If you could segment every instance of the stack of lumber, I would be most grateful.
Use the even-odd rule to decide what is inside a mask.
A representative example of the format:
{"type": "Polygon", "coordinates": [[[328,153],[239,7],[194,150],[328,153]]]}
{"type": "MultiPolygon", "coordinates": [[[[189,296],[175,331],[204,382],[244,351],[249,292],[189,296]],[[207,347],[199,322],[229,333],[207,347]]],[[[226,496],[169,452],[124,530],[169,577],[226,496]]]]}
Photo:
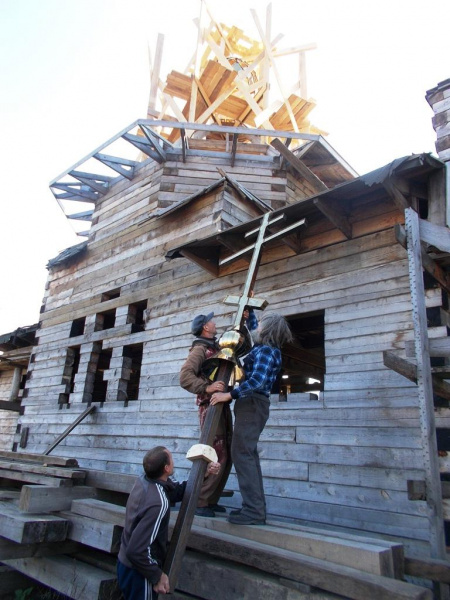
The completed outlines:
{"type": "MultiPolygon", "coordinates": [[[[424,568],[424,561],[404,562],[402,544],[394,542],[269,520],[266,527],[233,526],[223,518],[208,519],[196,517],[191,531],[175,598],[183,598],[185,593],[210,600],[251,597],[299,600],[312,597],[323,600],[333,600],[336,596],[358,600],[375,599],[391,600],[411,599],[424,600],[433,598],[430,590],[404,581],[405,565],[413,566],[416,573],[424,568]]],[[[8,490],[5,486],[0,501],[0,560],[7,566],[71,598],[109,600],[120,598],[115,577],[115,567],[125,515],[125,501],[136,477],[131,475],[86,470],[83,484],[55,485],[56,469],[76,472],[74,460],[45,457],[50,462],[69,461],[70,466],[39,464],[38,458],[24,462],[29,455],[21,455],[16,466],[9,456],[0,457],[11,473],[18,464],[42,469],[54,469],[48,476],[52,484],[25,485],[8,490]]],[[[434,571],[434,578],[444,580],[448,573],[448,565],[434,562],[428,569],[434,571]]],[[[171,517],[171,529],[177,516],[175,511],[171,517]]],[[[17,486],[17,478],[10,481],[17,486]]]]}

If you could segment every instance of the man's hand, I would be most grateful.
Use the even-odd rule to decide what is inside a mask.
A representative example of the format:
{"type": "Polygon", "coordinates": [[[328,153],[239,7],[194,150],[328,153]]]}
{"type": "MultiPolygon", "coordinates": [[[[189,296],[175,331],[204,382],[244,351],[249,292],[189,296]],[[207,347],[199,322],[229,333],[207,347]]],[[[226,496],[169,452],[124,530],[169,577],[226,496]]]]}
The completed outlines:
{"type": "Polygon", "coordinates": [[[222,402],[226,402],[232,399],[231,394],[228,392],[223,393],[219,392],[217,392],[212,395],[210,403],[211,405],[215,405],[222,402]]]}
{"type": "Polygon", "coordinates": [[[225,389],[225,383],[221,381],[216,381],[207,386],[205,390],[207,394],[212,394],[215,392],[223,392],[225,389]]]}
{"type": "Polygon", "coordinates": [[[153,585],[153,589],[156,593],[161,594],[166,594],[170,592],[170,588],[169,579],[167,575],[163,572],[161,575],[160,580],[156,583],[158,584],[153,585]]]}
{"type": "Polygon", "coordinates": [[[210,464],[209,462],[207,469],[207,473],[212,475],[216,475],[219,473],[221,465],[217,462],[211,462],[210,464]]]}

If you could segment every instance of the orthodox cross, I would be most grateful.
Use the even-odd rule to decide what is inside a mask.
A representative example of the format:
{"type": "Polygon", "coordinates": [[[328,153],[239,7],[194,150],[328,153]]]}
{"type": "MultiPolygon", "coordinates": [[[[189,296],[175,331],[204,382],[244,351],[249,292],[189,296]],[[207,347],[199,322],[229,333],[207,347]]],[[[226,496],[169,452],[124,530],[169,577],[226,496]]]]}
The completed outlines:
{"type": "MultiPolygon", "coordinates": [[[[257,234],[256,241],[220,261],[219,266],[227,264],[252,252],[252,256],[243,290],[241,296],[226,296],[224,303],[238,306],[234,322],[234,329],[239,328],[242,323],[244,310],[246,306],[262,310],[268,305],[266,300],[255,298],[251,296],[260,263],[263,245],[268,242],[289,235],[302,226],[306,224],[306,220],[302,219],[276,232],[266,236],[267,229],[285,218],[283,214],[271,218],[272,213],[268,212],[263,215],[259,226],[244,235],[248,239],[257,234]]],[[[188,479],[184,496],[173,532],[163,570],[169,578],[171,592],[175,591],[183,557],[194,516],[207,465],[205,460],[200,458],[194,461],[188,479]]],[[[199,443],[212,446],[223,407],[223,402],[209,407],[201,434],[199,443]]],[[[227,387],[234,368],[234,363],[224,359],[220,365],[215,380],[224,382],[227,387]]],[[[226,332],[222,339],[231,332],[226,332]]]]}

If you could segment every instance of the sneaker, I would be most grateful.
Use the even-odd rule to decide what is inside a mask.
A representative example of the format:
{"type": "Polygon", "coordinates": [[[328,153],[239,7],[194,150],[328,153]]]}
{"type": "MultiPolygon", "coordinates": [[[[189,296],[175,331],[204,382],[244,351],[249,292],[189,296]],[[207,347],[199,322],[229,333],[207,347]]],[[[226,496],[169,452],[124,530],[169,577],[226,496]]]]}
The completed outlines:
{"type": "Polygon", "coordinates": [[[215,517],[215,513],[210,507],[206,506],[207,507],[199,507],[195,510],[195,514],[196,516],[207,517],[215,517]]]}
{"type": "Polygon", "coordinates": [[[240,508],[238,509],[231,510],[229,514],[232,515],[237,515],[241,513],[242,509],[240,508]]]}
{"type": "Polygon", "coordinates": [[[217,504],[212,504],[208,505],[208,508],[212,509],[215,512],[222,513],[226,513],[226,508],[216,503],[217,504]]]}
{"type": "Polygon", "coordinates": [[[242,513],[234,515],[230,515],[228,518],[228,522],[233,524],[250,525],[265,525],[266,522],[265,519],[259,519],[248,516],[242,513]]]}

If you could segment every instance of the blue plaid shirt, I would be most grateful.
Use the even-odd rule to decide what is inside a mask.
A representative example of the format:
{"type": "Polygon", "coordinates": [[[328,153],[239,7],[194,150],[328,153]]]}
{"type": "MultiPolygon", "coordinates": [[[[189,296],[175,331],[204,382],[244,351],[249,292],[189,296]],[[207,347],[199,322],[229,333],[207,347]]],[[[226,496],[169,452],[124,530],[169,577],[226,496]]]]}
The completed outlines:
{"type": "Polygon", "coordinates": [[[281,367],[281,353],[279,349],[264,345],[255,345],[244,360],[244,369],[246,380],[236,388],[231,391],[231,395],[233,399],[249,397],[255,392],[266,395],[268,397],[281,367]]]}

